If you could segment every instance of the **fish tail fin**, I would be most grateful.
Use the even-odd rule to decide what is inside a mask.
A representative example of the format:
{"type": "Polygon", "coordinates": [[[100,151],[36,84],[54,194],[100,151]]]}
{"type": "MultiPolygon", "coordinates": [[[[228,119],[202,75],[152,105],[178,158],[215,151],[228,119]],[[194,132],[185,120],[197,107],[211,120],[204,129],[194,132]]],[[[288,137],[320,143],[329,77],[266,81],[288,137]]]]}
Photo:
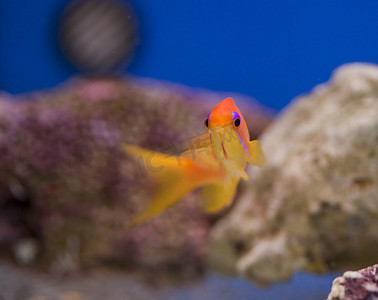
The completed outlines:
{"type": "Polygon", "coordinates": [[[251,140],[253,141],[249,141],[249,151],[250,155],[248,161],[250,163],[259,167],[263,167],[266,162],[266,159],[264,154],[260,143],[258,140],[251,140]]]}
{"type": "Polygon", "coordinates": [[[152,218],[165,210],[177,202],[181,198],[195,188],[196,182],[187,179],[186,174],[190,168],[187,164],[191,163],[186,159],[181,158],[147,150],[133,145],[124,145],[122,148],[125,152],[137,160],[138,164],[145,169],[147,176],[151,181],[154,187],[154,194],[149,205],[145,211],[130,221],[129,226],[136,226],[152,218]]]}

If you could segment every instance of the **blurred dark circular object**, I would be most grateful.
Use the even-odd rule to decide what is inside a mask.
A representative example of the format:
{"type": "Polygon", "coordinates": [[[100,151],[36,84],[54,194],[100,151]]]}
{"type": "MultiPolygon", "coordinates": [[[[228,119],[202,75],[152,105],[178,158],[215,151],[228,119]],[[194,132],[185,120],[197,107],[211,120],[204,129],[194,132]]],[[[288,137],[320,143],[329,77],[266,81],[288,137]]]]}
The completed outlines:
{"type": "Polygon", "coordinates": [[[59,41],[63,52],[71,63],[80,70],[95,73],[104,73],[125,67],[126,63],[130,62],[138,40],[137,25],[137,19],[130,5],[114,0],[74,0],[67,5],[63,12],[59,26],[59,41]]]}

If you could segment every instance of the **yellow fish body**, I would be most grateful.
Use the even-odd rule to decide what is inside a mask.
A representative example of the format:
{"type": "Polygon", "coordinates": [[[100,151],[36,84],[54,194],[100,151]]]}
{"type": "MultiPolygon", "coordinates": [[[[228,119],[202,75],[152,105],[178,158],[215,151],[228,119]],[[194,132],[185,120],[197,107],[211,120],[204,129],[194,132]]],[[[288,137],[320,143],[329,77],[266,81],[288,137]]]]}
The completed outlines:
{"type": "Polygon", "coordinates": [[[153,182],[156,188],[153,198],[147,210],[132,220],[129,225],[135,226],[155,216],[174,204],[185,195],[195,189],[201,187],[204,200],[202,204],[203,211],[207,213],[216,213],[231,203],[238,183],[241,178],[245,181],[248,177],[244,170],[248,162],[261,167],[265,162],[265,158],[258,140],[249,141],[249,132],[245,121],[241,113],[235,104],[232,98],[227,98],[216,105],[205,121],[205,125],[208,131],[205,135],[197,138],[198,146],[189,149],[178,156],[170,156],[131,145],[124,145],[123,150],[136,159],[143,162],[148,172],[148,176],[153,182]]]}

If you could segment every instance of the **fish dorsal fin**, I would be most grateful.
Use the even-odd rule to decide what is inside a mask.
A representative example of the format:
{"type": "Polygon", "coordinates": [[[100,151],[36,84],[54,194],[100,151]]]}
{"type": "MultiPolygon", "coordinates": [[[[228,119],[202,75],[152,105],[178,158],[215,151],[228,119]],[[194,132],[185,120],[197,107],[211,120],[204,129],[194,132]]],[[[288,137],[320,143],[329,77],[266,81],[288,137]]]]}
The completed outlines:
{"type": "Polygon", "coordinates": [[[249,157],[248,162],[259,167],[263,167],[266,162],[265,156],[262,150],[262,148],[260,142],[257,140],[256,140],[249,141],[249,145],[248,143],[249,149],[249,157]]]}
{"type": "Polygon", "coordinates": [[[196,135],[187,139],[180,143],[179,149],[181,149],[180,153],[181,152],[183,152],[187,150],[194,150],[203,148],[207,148],[211,147],[211,143],[210,134],[208,133],[203,133],[205,134],[196,135]]]}
{"type": "Polygon", "coordinates": [[[191,138],[186,141],[186,151],[181,153],[180,157],[187,159],[193,162],[193,163],[202,167],[213,169],[219,169],[220,167],[219,162],[217,161],[211,144],[210,135],[207,133],[202,135],[191,138]]]}

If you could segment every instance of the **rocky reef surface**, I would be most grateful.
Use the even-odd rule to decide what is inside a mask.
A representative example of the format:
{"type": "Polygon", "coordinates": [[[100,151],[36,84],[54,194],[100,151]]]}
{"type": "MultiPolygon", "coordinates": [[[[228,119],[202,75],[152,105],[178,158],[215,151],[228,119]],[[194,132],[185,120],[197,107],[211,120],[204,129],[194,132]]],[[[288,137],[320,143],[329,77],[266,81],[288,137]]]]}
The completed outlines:
{"type": "Polygon", "coordinates": [[[362,299],[373,300],[378,300],[378,264],[358,271],[348,271],[343,274],[343,276],[336,278],[333,283],[331,292],[326,300],[358,300],[362,299]]]}
{"type": "MultiPolygon", "coordinates": [[[[3,93],[0,97],[0,256],[14,261],[21,265],[36,266],[60,275],[97,266],[112,266],[126,270],[143,270],[153,280],[160,280],[167,274],[175,278],[191,278],[200,275],[204,267],[204,256],[211,221],[198,210],[198,198],[196,194],[189,195],[160,217],[133,229],[127,228],[127,221],[149,203],[149,187],[141,172],[120,149],[121,143],[130,143],[163,152],[171,153],[179,149],[186,140],[204,132],[203,122],[211,106],[221,99],[223,95],[174,86],[163,83],[131,79],[99,79],[75,79],[53,90],[14,97],[3,93]],[[160,277],[153,275],[159,270],[160,277]]],[[[252,135],[257,137],[273,116],[258,105],[252,105],[236,99],[244,107],[246,118],[250,120],[252,135]]]]}
{"type": "Polygon", "coordinates": [[[268,163],[263,169],[251,168],[249,172],[250,178],[232,211],[215,225],[211,233],[211,243],[208,258],[210,266],[221,272],[241,276],[261,285],[268,285],[274,282],[286,280],[299,270],[319,273],[329,270],[343,270],[358,269],[377,262],[378,258],[378,76],[378,66],[366,64],[349,64],[337,69],[329,82],[316,87],[308,94],[295,99],[276,121],[263,133],[262,144],[268,163]]]}

